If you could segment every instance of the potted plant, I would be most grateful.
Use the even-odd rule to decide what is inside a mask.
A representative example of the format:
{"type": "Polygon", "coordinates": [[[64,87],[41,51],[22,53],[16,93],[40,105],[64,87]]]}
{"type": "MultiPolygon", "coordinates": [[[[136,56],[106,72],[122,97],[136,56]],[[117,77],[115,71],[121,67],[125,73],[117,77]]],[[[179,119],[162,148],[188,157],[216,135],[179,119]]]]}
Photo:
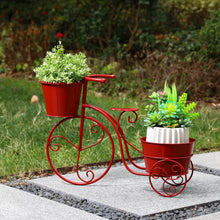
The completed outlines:
{"type": "Polygon", "coordinates": [[[59,117],[71,117],[77,115],[80,99],[83,81],[84,77],[90,74],[90,69],[86,63],[86,58],[85,54],[81,53],[76,54],[64,53],[64,48],[60,40],[59,44],[54,47],[51,52],[47,52],[46,56],[43,60],[42,64],[38,67],[34,69],[37,78],[39,79],[42,86],[46,108],[48,116],[59,117]]]}
{"type": "MultiPolygon", "coordinates": [[[[187,174],[193,151],[193,148],[195,141],[193,138],[189,138],[189,128],[192,124],[192,121],[198,117],[199,113],[193,111],[196,106],[196,102],[187,103],[187,93],[183,93],[178,100],[177,90],[175,84],[172,85],[172,90],[165,82],[164,91],[162,92],[153,92],[151,96],[149,96],[150,103],[146,106],[147,116],[145,120],[145,124],[147,127],[147,132],[146,137],[141,138],[142,145],[143,149],[143,153],[145,156],[146,171],[149,172],[156,162],[162,159],[173,159],[182,165],[187,174]]],[[[168,167],[163,170],[170,175],[176,174],[168,167]]],[[[166,166],[170,166],[168,162],[166,166]]]]}

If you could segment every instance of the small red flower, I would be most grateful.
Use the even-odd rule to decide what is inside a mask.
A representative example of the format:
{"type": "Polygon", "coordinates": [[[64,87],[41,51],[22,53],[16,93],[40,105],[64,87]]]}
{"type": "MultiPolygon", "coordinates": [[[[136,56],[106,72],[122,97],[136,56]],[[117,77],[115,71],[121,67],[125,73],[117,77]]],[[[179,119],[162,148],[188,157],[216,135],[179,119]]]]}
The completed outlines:
{"type": "Polygon", "coordinates": [[[159,40],[161,40],[163,37],[163,35],[161,34],[156,34],[156,38],[159,40]]]}
{"type": "Polygon", "coordinates": [[[16,22],[18,18],[16,17],[14,19],[16,22]]]}
{"type": "Polygon", "coordinates": [[[18,22],[21,23],[22,21],[22,19],[19,19],[18,22]]]}
{"type": "Polygon", "coordinates": [[[45,16],[48,15],[48,12],[44,11],[43,13],[45,16]]]}
{"type": "Polygon", "coordinates": [[[63,38],[63,34],[59,32],[56,34],[57,38],[63,38]]]}

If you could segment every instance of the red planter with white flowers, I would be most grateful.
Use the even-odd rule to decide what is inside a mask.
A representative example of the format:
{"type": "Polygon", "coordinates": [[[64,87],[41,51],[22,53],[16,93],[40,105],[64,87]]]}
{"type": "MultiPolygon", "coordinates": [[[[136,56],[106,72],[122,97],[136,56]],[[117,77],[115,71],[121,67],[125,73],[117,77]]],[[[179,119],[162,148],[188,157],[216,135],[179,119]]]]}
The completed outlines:
{"type": "Polygon", "coordinates": [[[41,82],[43,91],[46,108],[47,114],[47,116],[58,117],[72,117],[77,115],[79,106],[82,88],[82,82],[73,82],[72,84],[62,83],[51,83],[39,81],[41,82]]]}

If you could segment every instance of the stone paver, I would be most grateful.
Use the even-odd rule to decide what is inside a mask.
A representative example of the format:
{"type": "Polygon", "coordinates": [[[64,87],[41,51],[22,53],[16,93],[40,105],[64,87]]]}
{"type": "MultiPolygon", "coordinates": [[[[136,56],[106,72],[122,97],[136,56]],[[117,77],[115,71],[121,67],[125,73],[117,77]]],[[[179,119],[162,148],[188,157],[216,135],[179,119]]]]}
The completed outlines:
{"type": "Polygon", "coordinates": [[[0,184],[0,219],[3,220],[43,220],[47,220],[51,219],[56,220],[67,219],[88,220],[98,220],[105,219],[92,214],[91,214],[69,206],[37,196],[23,191],[0,184]]]}
{"type": "MultiPolygon", "coordinates": [[[[66,193],[79,198],[86,199],[91,202],[102,205],[111,207],[114,209],[132,213],[140,216],[144,216],[157,213],[169,211],[215,201],[220,200],[220,176],[203,173],[195,171],[193,177],[187,184],[183,192],[178,196],[170,198],[163,197],[154,192],[149,183],[148,177],[138,176],[134,175],[129,172],[122,166],[119,166],[111,168],[108,174],[101,180],[91,185],[83,186],[72,185],[64,181],[57,176],[53,176],[30,180],[29,182],[35,184],[54,190],[55,192],[66,193]]],[[[92,220],[105,219],[100,217],[72,207],[53,201],[16,189],[0,184],[0,219],[8,220],[33,219],[54,219],[52,220],[61,219],[90,219],[92,220]]],[[[220,164],[219,160],[220,152],[213,153],[194,155],[192,159],[194,164],[220,170],[220,164]]],[[[192,218],[192,220],[215,220],[220,219],[220,212],[192,218]]],[[[66,174],[65,177],[69,177],[75,180],[76,174],[66,174]]],[[[156,181],[154,187],[159,188],[163,186],[156,181]]],[[[94,172],[98,175],[102,173],[103,169],[99,169],[94,172]]],[[[83,178],[87,177],[84,171],[81,174],[83,178]]]]}
{"type": "MultiPolygon", "coordinates": [[[[83,186],[77,186],[66,183],[63,180],[56,176],[49,177],[31,180],[31,182],[45,186],[54,190],[60,191],[80,197],[109,206],[142,216],[166,211],[190,206],[203,203],[219,200],[220,198],[220,177],[195,171],[191,180],[187,183],[186,187],[182,193],[176,197],[170,198],[163,197],[155,193],[149,184],[148,177],[138,176],[129,173],[125,168],[120,166],[121,167],[112,167],[107,175],[101,180],[91,185],[83,186]]],[[[74,174],[68,174],[64,176],[74,179],[74,174]]],[[[97,175],[103,171],[101,169],[96,171],[97,175]]],[[[161,188],[162,184],[158,186],[156,182],[157,187],[161,188]]],[[[87,176],[83,172],[82,176],[87,176]]]]}
{"type": "Polygon", "coordinates": [[[219,220],[220,218],[220,212],[216,212],[218,213],[214,213],[206,215],[199,216],[187,219],[190,220],[219,220]]]}
{"type": "Polygon", "coordinates": [[[195,165],[200,165],[206,167],[220,170],[220,152],[209,152],[211,153],[197,154],[192,157],[192,160],[195,165]]]}

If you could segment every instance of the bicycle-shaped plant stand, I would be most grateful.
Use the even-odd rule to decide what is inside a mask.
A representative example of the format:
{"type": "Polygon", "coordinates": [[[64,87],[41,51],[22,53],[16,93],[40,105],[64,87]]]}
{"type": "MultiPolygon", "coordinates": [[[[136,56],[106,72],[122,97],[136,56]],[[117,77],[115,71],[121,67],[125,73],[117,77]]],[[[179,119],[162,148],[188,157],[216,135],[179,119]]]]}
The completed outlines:
{"type": "MultiPolygon", "coordinates": [[[[85,109],[92,109],[101,114],[110,122],[113,127],[118,139],[120,149],[121,157],[123,164],[128,171],[135,175],[148,176],[150,184],[154,191],[163,196],[168,197],[176,196],[182,192],[186,185],[186,184],[191,178],[193,174],[193,163],[191,162],[191,170],[188,175],[188,168],[183,167],[179,161],[187,159],[187,160],[191,161],[192,154],[182,157],[165,157],[149,156],[145,154],[126,140],[125,135],[120,125],[120,119],[125,113],[130,112],[134,115],[135,119],[132,121],[129,115],[128,120],[129,123],[135,123],[138,118],[136,111],[139,109],[135,108],[111,108],[111,110],[120,112],[117,120],[107,112],[102,109],[95,106],[91,105],[86,102],[87,88],[88,81],[101,82],[105,82],[106,78],[114,78],[114,75],[92,75],[85,77],[83,84],[83,89],[81,115],[65,118],[55,125],[50,132],[47,140],[46,149],[48,160],[55,173],[66,182],[77,185],[85,185],[94,183],[104,177],[107,173],[112,165],[115,151],[114,142],[112,136],[107,128],[99,121],[85,114],[85,109]],[[111,158],[108,165],[100,176],[96,177],[94,172],[91,170],[86,170],[86,179],[81,177],[79,169],[80,163],[79,165],[81,152],[98,145],[102,142],[106,135],[109,139],[111,144],[111,158]],[[55,168],[50,155],[51,152],[58,152],[60,149],[60,145],[55,142],[56,138],[60,138],[66,141],[76,149],[78,153],[75,171],[78,178],[75,182],[64,176],[55,168]],[[77,117],[80,121],[80,127],[78,141],[78,146],[64,136],[58,135],[53,135],[54,131],[64,122],[77,117]],[[95,127],[99,127],[102,132],[102,136],[96,143],[86,147],[83,146],[83,133],[85,120],[88,120],[94,123],[91,127],[91,133],[96,133],[95,127]],[[154,161],[150,167],[142,167],[133,161],[129,153],[129,148],[132,148],[144,156],[145,160],[149,159],[154,161]],[[157,188],[159,178],[162,183],[162,188],[160,184],[159,191],[157,188]],[[142,172],[137,172],[130,168],[132,165],[137,170],[142,170],[142,172]],[[127,160],[125,159],[124,150],[127,156],[127,160]],[[126,161],[130,162],[129,167],[126,161]]],[[[142,141],[146,145],[147,144],[142,137],[142,141]]]]}

